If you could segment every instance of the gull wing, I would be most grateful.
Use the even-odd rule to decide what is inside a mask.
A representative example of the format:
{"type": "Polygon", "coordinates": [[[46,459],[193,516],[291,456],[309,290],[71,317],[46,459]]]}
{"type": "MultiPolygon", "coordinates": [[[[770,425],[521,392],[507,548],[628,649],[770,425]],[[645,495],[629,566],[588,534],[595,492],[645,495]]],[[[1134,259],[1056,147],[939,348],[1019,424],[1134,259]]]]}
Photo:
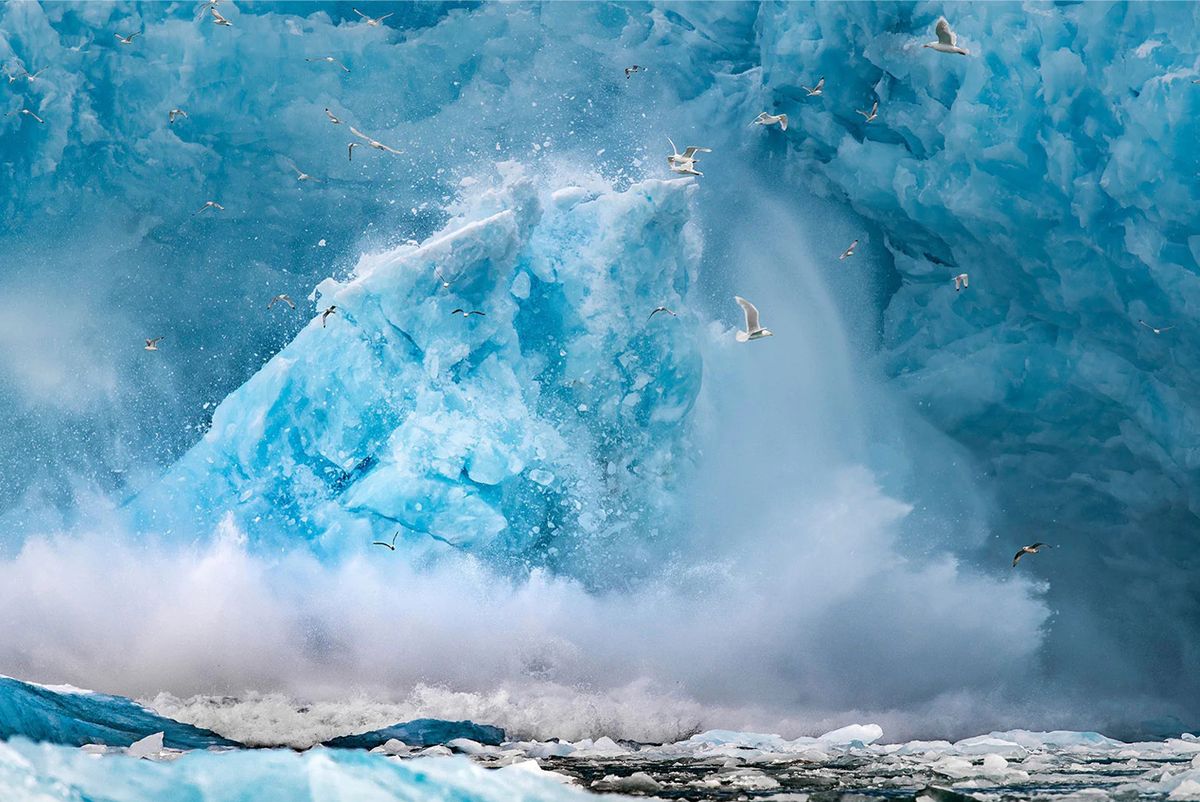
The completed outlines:
{"type": "Polygon", "coordinates": [[[817,90],[822,90],[825,83],[825,78],[822,76],[819,80],[814,88],[817,90]]]}
{"type": "Polygon", "coordinates": [[[956,35],[951,29],[946,19],[943,17],[937,21],[935,28],[935,33],[940,44],[956,46],[956,35]]]}
{"type": "Polygon", "coordinates": [[[786,113],[784,113],[777,116],[781,127],[781,130],[786,131],[788,127],[788,117],[786,113]]]}
{"type": "Polygon", "coordinates": [[[697,152],[701,152],[708,153],[712,152],[710,148],[692,146],[688,146],[682,155],[684,159],[693,159],[697,152]]]}
{"type": "Polygon", "coordinates": [[[745,316],[746,332],[752,334],[762,329],[759,322],[759,313],[756,307],[750,302],[739,296],[735,296],[735,300],[743,310],[745,316]]]}
{"type": "Polygon", "coordinates": [[[354,135],[368,143],[375,142],[370,137],[364,134],[353,126],[349,126],[349,129],[353,135],[354,135]]]}

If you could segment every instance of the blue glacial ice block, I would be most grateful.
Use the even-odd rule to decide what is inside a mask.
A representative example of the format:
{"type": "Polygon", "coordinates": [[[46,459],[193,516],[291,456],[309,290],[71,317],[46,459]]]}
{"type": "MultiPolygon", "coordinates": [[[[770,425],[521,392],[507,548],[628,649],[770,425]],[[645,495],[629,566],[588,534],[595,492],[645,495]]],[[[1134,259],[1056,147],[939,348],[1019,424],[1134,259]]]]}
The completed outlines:
{"type": "Polygon", "coordinates": [[[64,687],[48,687],[0,676],[0,739],[22,737],[35,741],[74,746],[92,743],[123,747],[156,732],[164,732],[164,745],[175,749],[202,749],[213,746],[239,746],[236,742],[225,739],[212,732],[157,715],[127,698],[64,687]]]}
{"type": "Polygon", "coordinates": [[[400,723],[381,729],[359,734],[338,737],[324,743],[326,747],[348,749],[372,749],[392,739],[399,740],[410,746],[427,746],[446,743],[459,738],[468,739],[486,745],[499,745],[505,741],[505,731],[499,727],[479,724],[469,721],[450,721],[435,719],[417,719],[412,721],[400,723]]]}
{"type": "Polygon", "coordinates": [[[151,531],[201,531],[230,514],[255,546],[272,547],[307,539],[323,554],[363,549],[400,531],[404,548],[490,549],[518,554],[526,564],[550,562],[585,537],[635,545],[640,515],[661,515],[686,452],[687,423],[702,378],[695,316],[647,316],[659,304],[683,311],[699,249],[689,226],[691,181],[649,179],[621,192],[568,188],[540,196],[514,165],[502,165],[497,187],[477,193],[464,213],[420,246],[408,245],[361,258],[350,280],[328,280],[319,285],[317,310],[337,306],[325,321],[319,315],[253,377],[221,403],[203,440],[129,507],[140,524],[151,531]],[[484,312],[464,317],[453,309],[484,312]]]}
{"type": "Polygon", "coordinates": [[[290,750],[236,750],[222,753],[195,752],[165,763],[114,757],[96,759],[75,749],[16,741],[0,745],[0,781],[4,802],[46,802],[50,800],[118,800],[128,802],[325,802],[333,799],[378,802],[444,802],[448,800],[479,802],[563,802],[597,798],[583,789],[565,786],[553,779],[518,770],[484,768],[464,758],[432,758],[396,761],[380,755],[338,750],[313,750],[299,754],[290,750]]]}

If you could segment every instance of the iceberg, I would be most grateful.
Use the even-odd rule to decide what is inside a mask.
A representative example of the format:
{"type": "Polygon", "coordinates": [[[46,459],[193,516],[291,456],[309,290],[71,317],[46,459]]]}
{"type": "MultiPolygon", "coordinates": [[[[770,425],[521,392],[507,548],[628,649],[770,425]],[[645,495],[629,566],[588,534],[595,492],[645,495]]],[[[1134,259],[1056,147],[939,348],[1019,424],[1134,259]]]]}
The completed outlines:
{"type": "Polygon", "coordinates": [[[386,745],[388,741],[397,740],[410,747],[420,747],[450,744],[456,740],[461,739],[489,746],[497,746],[505,741],[504,729],[488,725],[480,725],[470,721],[448,721],[433,719],[417,719],[370,732],[337,737],[325,742],[323,746],[339,749],[360,749],[369,750],[386,745]]]}
{"type": "Polygon", "coordinates": [[[77,746],[88,744],[125,747],[150,736],[161,734],[162,744],[175,749],[203,749],[211,747],[237,747],[237,743],[207,730],[163,717],[126,698],[59,686],[48,687],[0,676],[0,739],[22,738],[54,744],[77,746]]]}
{"type": "Polygon", "coordinates": [[[263,548],[306,541],[326,554],[366,549],[399,533],[398,547],[417,552],[450,547],[476,552],[513,553],[568,574],[583,572],[566,559],[586,539],[606,539],[615,549],[643,509],[663,509],[684,458],[687,415],[698,394],[702,367],[694,345],[694,320],[645,317],[656,304],[679,305],[693,281],[695,250],[688,229],[692,183],[682,180],[650,180],[592,197],[542,198],[516,165],[503,165],[500,185],[479,193],[469,208],[418,247],[407,245],[362,258],[347,281],[326,280],[317,288],[319,307],[337,311],[314,319],[252,378],[218,405],[206,436],[130,507],[140,526],[151,529],[211,527],[231,513],[252,544],[263,548]],[[478,316],[452,315],[456,308],[484,311],[478,316]]]}

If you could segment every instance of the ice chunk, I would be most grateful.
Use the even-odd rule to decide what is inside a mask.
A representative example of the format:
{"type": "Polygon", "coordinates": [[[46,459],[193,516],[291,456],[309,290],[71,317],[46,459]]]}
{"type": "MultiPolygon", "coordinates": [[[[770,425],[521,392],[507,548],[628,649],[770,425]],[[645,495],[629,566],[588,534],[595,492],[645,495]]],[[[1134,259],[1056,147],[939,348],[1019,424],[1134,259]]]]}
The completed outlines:
{"type": "Polygon", "coordinates": [[[23,737],[32,740],[75,746],[91,744],[126,747],[142,739],[161,733],[166,745],[178,749],[201,749],[213,746],[234,746],[238,744],[212,732],[162,717],[128,699],[71,688],[61,690],[0,676],[0,738],[23,737]]]}
{"type": "Polygon", "coordinates": [[[396,724],[386,728],[358,734],[338,737],[325,742],[325,746],[332,748],[369,750],[393,741],[398,741],[409,747],[415,746],[420,747],[445,744],[460,739],[466,739],[477,744],[498,745],[504,741],[504,731],[498,727],[477,724],[469,721],[449,721],[437,719],[417,719],[412,721],[396,724]]]}
{"type": "Polygon", "coordinates": [[[833,744],[848,744],[855,741],[865,744],[870,744],[881,738],[883,734],[882,728],[876,724],[853,724],[831,731],[819,736],[818,740],[824,743],[833,744]]]}
{"type": "Polygon", "coordinates": [[[132,744],[127,748],[126,752],[130,757],[139,758],[148,758],[159,755],[163,751],[164,745],[164,732],[157,732],[139,740],[132,744]]]}
{"type": "Polygon", "coordinates": [[[532,538],[527,534],[553,516],[557,523],[557,544],[609,533],[638,547],[635,519],[667,504],[684,450],[685,429],[673,411],[670,425],[655,419],[656,409],[689,410],[699,391],[701,371],[687,327],[673,327],[671,337],[644,337],[642,309],[679,302],[696,257],[684,241],[691,208],[688,185],[652,179],[563,208],[544,203],[516,165],[505,165],[503,182],[476,197],[469,209],[420,246],[364,255],[349,280],[319,284],[320,304],[335,304],[338,311],[323,322],[314,318],[293,341],[215,409],[209,434],[129,508],[140,523],[206,527],[230,511],[255,546],[307,538],[326,551],[366,549],[373,539],[390,539],[398,524],[411,532],[405,548],[484,548],[505,531],[505,547],[521,551],[532,538]],[[639,453],[639,470],[604,476],[598,467],[610,453],[639,453]],[[634,404],[613,405],[601,401],[628,396],[641,375],[669,378],[634,404]],[[531,274],[552,285],[536,315],[523,310],[531,274]],[[431,289],[431,264],[453,279],[454,301],[431,289]],[[576,424],[560,425],[564,411],[585,404],[594,411],[576,424]],[[454,305],[487,312],[467,319],[448,315],[454,305]],[[640,366],[636,375],[622,368],[633,360],[640,366]],[[569,493],[571,514],[560,514],[569,493]]]}

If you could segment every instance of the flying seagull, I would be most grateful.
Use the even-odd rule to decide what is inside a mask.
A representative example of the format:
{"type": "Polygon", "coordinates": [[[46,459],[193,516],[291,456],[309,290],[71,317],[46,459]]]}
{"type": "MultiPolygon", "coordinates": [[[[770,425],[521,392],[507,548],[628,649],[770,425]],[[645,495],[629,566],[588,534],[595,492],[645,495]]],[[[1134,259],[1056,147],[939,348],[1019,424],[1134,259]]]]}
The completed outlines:
{"type": "Polygon", "coordinates": [[[31,109],[23,108],[13,112],[10,112],[8,116],[15,114],[20,114],[30,116],[40,124],[44,124],[44,120],[34,112],[31,109]]]}
{"type": "Polygon", "coordinates": [[[165,337],[157,337],[155,338],[146,338],[145,343],[144,350],[151,351],[155,351],[159,350],[157,344],[165,337]]]}
{"type": "Polygon", "coordinates": [[[360,145],[355,142],[349,142],[348,145],[348,160],[352,161],[353,149],[360,145]]]}
{"type": "Polygon", "coordinates": [[[451,285],[453,283],[458,280],[461,276],[456,277],[452,280],[447,280],[441,273],[439,267],[434,269],[435,274],[440,282],[443,289],[448,289],[451,285]]]}
{"type": "Polygon", "coordinates": [[[380,25],[387,18],[393,15],[392,13],[387,14],[377,18],[373,18],[363,13],[356,8],[351,9],[357,14],[364,19],[365,23],[369,26],[375,27],[380,25]]]}
{"type": "Polygon", "coordinates": [[[383,151],[399,155],[401,152],[383,144],[362,133],[352,126],[349,129],[351,133],[363,140],[371,147],[383,151]]]}
{"type": "Polygon", "coordinates": [[[325,56],[321,57],[316,57],[310,58],[306,57],[305,61],[310,63],[317,62],[324,62],[338,65],[343,71],[349,72],[350,70],[343,63],[331,56],[325,56]]]}
{"type": "Polygon", "coordinates": [[[486,316],[484,312],[477,310],[465,310],[461,308],[456,308],[450,313],[453,315],[461,314],[465,319],[472,315],[486,316]]]}
{"type": "Polygon", "coordinates": [[[839,257],[839,260],[843,260],[855,254],[855,250],[859,243],[859,239],[855,239],[842,253],[839,257]]]}
{"type": "Polygon", "coordinates": [[[285,294],[278,294],[272,298],[268,305],[269,310],[278,302],[283,302],[292,309],[296,309],[296,305],[289,295],[285,294]]]}
{"type": "Polygon", "coordinates": [[[1139,319],[1137,323],[1151,330],[1156,336],[1168,331],[1172,330],[1175,326],[1170,326],[1159,328],[1150,325],[1143,320],[1139,319]]]}
{"type": "Polygon", "coordinates": [[[1018,563],[1025,554],[1034,554],[1039,552],[1042,548],[1047,547],[1048,544],[1037,542],[1030,545],[1024,546],[1016,553],[1013,559],[1012,567],[1016,567],[1018,563]]]}
{"type": "Polygon", "coordinates": [[[802,85],[801,88],[805,90],[807,94],[806,97],[819,96],[823,95],[823,90],[825,79],[822,75],[814,87],[809,87],[802,85]]]}
{"type": "Polygon", "coordinates": [[[875,120],[877,116],[878,105],[879,105],[877,100],[873,105],[870,113],[860,110],[856,110],[856,112],[864,117],[867,124],[875,120]]]}
{"type": "Polygon", "coordinates": [[[205,202],[204,206],[195,213],[197,215],[211,209],[222,211],[226,208],[219,203],[211,200],[205,202]]]}
{"type": "Polygon", "coordinates": [[[325,113],[333,125],[340,124],[343,122],[338,118],[331,112],[329,108],[325,108],[325,113]]]}
{"type": "Polygon", "coordinates": [[[625,76],[628,80],[632,74],[639,72],[642,68],[638,65],[634,65],[624,68],[625,76]]]}
{"type": "Polygon", "coordinates": [[[169,111],[169,124],[173,124],[178,117],[188,118],[189,115],[184,110],[176,108],[169,111]]]}
{"type": "Polygon", "coordinates": [[[766,126],[778,123],[782,131],[786,131],[788,126],[788,118],[787,114],[772,115],[764,111],[750,124],[766,126]]]}
{"type": "Polygon", "coordinates": [[[966,273],[962,273],[953,277],[953,281],[955,286],[956,291],[961,291],[961,290],[969,287],[969,275],[966,273]]]}
{"type": "Polygon", "coordinates": [[[652,319],[656,314],[660,313],[667,313],[673,317],[677,317],[677,314],[672,310],[667,307],[663,306],[657,306],[650,314],[648,320],[652,319]]]}
{"type": "Polygon", "coordinates": [[[22,72],[9,74],[8,79],[10,84],[22,78],[31,83],[35,81],[40,74],[45,71],[46,67],[34,73],[30,73],[26,70],[22,70],[22,72]]]}
{"type": "Polygon", "coordinates": [[[321,181],[302,171],[293,163],[289,161],[289,163],[292,168],[297,174],[297,181],[304,181],[311,180],[319,182],[321,181]]]}
{"type": "Polygon", "coordinates": [[[325,310],[323,312],[321,316],[322,322],[322,327],[325,328],[326,326],[326,319],[331,315],[336,314],[337,309],[336,305],[331,305],[325,310]]]}
{"type": "Polygon", "coordinates": [[[214,3],[208,7],[213,18],[213,23],[217,25],[226,26],[232,26],[232,23],[219,12],[214,3]]]}
{"type": "Polygon", "coordinates": [[[773,332],[761,326],[759,320],[759,312],[753,304],[740,296],[735,296],[735,300],[744,311],[746,331],[737,331],[735,340],[742,342],[773,336],[773,332]]]}
{"type": "Polygon", "coordinates": [[[938,52],[956,54],[965,56],[969,55],[969,51],[956,45],[957,37],[945,18],[941,17],[936,23],[935,30],[937,41],[924,44],[923,47],[933,49],[938,52]]]}
{"type": "Polygon", "coordinates": [[[381,541],[374,541],[371,545],[376,545],[384,547],[390,549],[391,551],[395,551],[395,543],[399,533],[398,529],[390,543],[381,541]]]}
{"type": "Polygon", "coordinates": [[[135,37],[142,34],[139,32],[134,32],[128,36],[124,36],[114,33],[115,37],[119,40],[121,44],[128,45],[132,44],[135,37]]]}
{"type": "Polygon", "coordinates": [[[702,176],[703,173],[695,169],[696,154],[701,152],[708,153],[713,152],[709,148],[689,146],[685,149],[684,153],[680,154],[672,140],[668,137],[673,153],[667,157],[670,168],[673,172],[695,176],[702,176]]]}

